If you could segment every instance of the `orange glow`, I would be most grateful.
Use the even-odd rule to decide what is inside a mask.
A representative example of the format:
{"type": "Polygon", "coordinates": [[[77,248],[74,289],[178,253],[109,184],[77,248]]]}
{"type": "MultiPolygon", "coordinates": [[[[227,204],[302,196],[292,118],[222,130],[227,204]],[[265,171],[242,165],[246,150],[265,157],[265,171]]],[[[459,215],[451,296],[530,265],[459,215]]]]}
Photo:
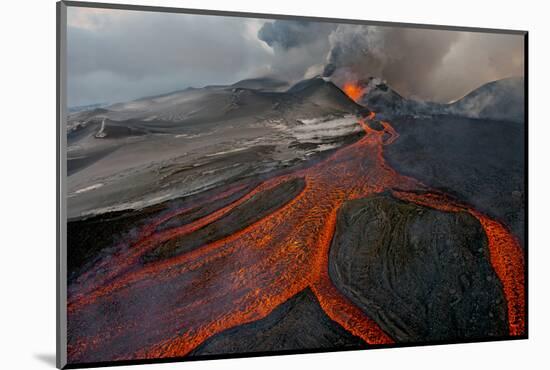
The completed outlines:
{"type": "MultiPolygon", "coordinates": [[[[68,343],[69,361],[87,361],[96,351],[118,359],[160,358],[186,355],[210,337],[224,330],[266,317],[277,307],[305,288],[310,287],[328,316],[354,335],[360,337],[368,344],[385,344],[394,342],[377,324],[337,290],[328,274],[328,255],[336,223],[337,212],[345,201],[362,198],[387,190],[401,189],[393,192],[396,197],[426,206],[451,212],[468,211],[480,221],[488,237],[491,263],[503,285],[508,307],[510,335],[519,335],[525,332],[523,255],[518,242],[503,225],[466,206],[434,192],[418,181],[399,174],[384,161],[383,148],[398,139],[398,134],[389,122],[380,122],[383,128],[380,132],[370,128],[368,123],[376,117],[372,112],[366,119],[358,121],[366,135],[355,143],[339,149],[327,158],[308,168],[267,180],[239,199],[202,218],[188,224],[155,233],[156,227],[170,218],[190,210],[182,208],[153,221],[142,229],[135,242],[90,270],[70,293],[68,304],[69,322],[84,323],[90,318],[90,327],[98,328],[88,334],[68,343]],[[143,265],[139,263],[139,257],[166,241],[193,232],[222,217],[256,194],[266,191],[283,182],[298,177],[305,179],[306,186],[294,199],[258,221],[231,235],[175,257],[143,265]],[[149,306],[127,315],[122,309],[115,326],[95,322],[97,313],[105,305],[123,303],[130,297],[136,299],[153,295],[165,287],[170,287],[170,295],[155,297],[162,312],[148,311],[149,306]],[[132,342],[132,351],[117,352],[111,344],[119,341],[132,342]],[[154,331],[144,329],[149,322],[154,322],[154,331]],[[134,334],[147,332],[150,337],[134,334]]],[[[344,88],[348,95],[358,97],[354,92],[344,88]]],[[[240,190],[233,187],[226,194],[240,190]]]]}
{"type": "Polygon", "coordinates": [[[343,87],[343,90],[347,96],[356,102],[358,102],[361,97],[366,93],[366,88],[364,88],[360,86],[354,82],[346,82],[343,87]]]}

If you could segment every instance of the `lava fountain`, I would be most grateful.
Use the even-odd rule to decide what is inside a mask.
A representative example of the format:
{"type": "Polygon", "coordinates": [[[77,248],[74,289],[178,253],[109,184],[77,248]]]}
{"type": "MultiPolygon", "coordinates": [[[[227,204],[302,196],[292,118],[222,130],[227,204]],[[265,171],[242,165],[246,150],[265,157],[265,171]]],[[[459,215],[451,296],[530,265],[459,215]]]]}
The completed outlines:
{"type": "Polygon", "coordinates": [[[367,91],[366,87],[361,87],[358,83],[354,82],[349,81],[349,82],[344,83],[342,89],[348,97],[352,99],[353,101],[358,102],[360,99],[367,91]]]}

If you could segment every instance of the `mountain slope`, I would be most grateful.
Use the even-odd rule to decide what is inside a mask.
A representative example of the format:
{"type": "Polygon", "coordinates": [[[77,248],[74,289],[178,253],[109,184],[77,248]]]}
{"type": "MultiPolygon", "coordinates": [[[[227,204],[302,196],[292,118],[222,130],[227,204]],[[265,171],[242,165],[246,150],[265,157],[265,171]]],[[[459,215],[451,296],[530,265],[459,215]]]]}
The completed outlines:
{"type": "Polygon", "coordinates": [[[70,115],[68,127],[70,143],[83,138],[119,138],[151,134],[194,134],[207,128],[230,123],[241,125],[255,123],[260,116],[266,119],[275,119],[282,118],[291,121],[301,118],[313,118],[339,113],[356,113],[364,109],[349,98],[334,83],[318,78],[302,81],[283,92],[267,91],[273,88],[282,86],[287,83],[266,78],[244,80],[230,86],[210,86],[203,88],[191,88],[166,94],[138,99],[130,102],[119,103],[103,108],[70,115]]]}
{"type": "Polygon", "coordinates": [[[459,100],[453,103],[448,107],[450,112],[453,114],[474,118],[479,118],[514,121],[522,121],[524,117],[524,77],[518,77],[516,78],[508,78],[487,83],[474,90],[459,100]]]}
{"type": "Polygon", "coordinates": [[[385,115],[395,116],[404,115],[427,115],[440,114],[482,119],[509,121],[522,121],[524,117],[524,81],[522,77],[499,80],[487,83],[472,91],[460,99],[450,104],[445,104],[430,102],[426,102],[409,99],[403,97],[380,79],[372,78],[365,83],[367,91],[360,100],[359,103],[385,115]]]}
{"type": "Polygon", "coordinates": [[[123,209],[133,209],[157,203],[164,200],[234,182],[246,177],[261,176],[272,171],[294,166],[357,140],[363,135],[355,114],[369,111],[351,100],[333,83],[317,78],[300,83],[285,91],[272,91],[280,83],[270,79],[245,80],[229,86],[210,86],[202,88],[192,88],[116,104],[99,109],[69,115],[67,129],[69,180],[68,187],[71,218],[123,209]]]}
{"type": "Polygon", "coordinates": [[[288,88],[288,82],[268,77],[264,77],[262,78],[257,78],[245,79],[238,82],[230,86],[236,88],[245,88],[266,91],[279,91],[282,89],[288,88]]]}
{"type": "Polygon", "coordinates": [[[306,100],[322,107],[334,109],[347,112],[355,112],[359,111],[363,108],[351,99],[339,88],[335,84],[320,77],[315,77],[310,79],[301,81],[292,86],[287,92],[298,98],[306,100]]]}

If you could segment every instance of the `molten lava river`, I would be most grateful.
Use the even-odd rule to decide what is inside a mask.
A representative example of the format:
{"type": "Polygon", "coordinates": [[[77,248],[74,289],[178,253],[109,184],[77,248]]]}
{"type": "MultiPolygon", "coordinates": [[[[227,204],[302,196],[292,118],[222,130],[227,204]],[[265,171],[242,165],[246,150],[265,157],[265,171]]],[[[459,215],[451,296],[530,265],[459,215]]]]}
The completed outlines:
{"type": "MultiPolygon", "coordinates": [[[[373,345],[389,344],[394,342],[374,321],[337,290],[328,274],[329,249],[335,228],[338,210],[344,202],[387,191],[397,198],[436,209],[451,212],[468,212],[478,219],[487,234],[491,263],[502,284],[507,303],[510,336],[524,334],[524,267],[523,252],[517,240],[504,225],[478,211],[393,170],[384,160],[383,148],[398,139],[398,134],[388,122],[380,121],[381,129],[373,130],[375,115],[357,120],[366,133],[359,141],[338,150],[323,160],[307,168],[266,180],[241,198],[201,218],[187,224],[159,231],[157,226],[190,210],[186,208],[176,210],[155,220],[141,230],[134,243],[104,259],[81,276],[69,289],[68,306],[68,358],[71,363],[185,356],[210,337],[227,329],[264,318],[280,305],[309,286],[328,316],[352,334],[373,345]],[[191,233],[229,213],[256,194],[267,191],[284,182],[299,178],[305,180],[305,186],[293,199],[259,220],[228,236],[181,254],[144,264],[140,258],[166,241],[191,233]]],[[[226,195],[239,189],[229,188],[226,195]]]]}

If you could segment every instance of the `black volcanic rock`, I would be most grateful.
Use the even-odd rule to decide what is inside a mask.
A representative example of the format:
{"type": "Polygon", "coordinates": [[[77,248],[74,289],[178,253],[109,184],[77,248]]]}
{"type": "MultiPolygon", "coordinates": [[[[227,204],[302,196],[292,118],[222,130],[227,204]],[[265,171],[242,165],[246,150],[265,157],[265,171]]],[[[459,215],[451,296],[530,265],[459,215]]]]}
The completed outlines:
{"type": "Polygon", "coordinates": [[[142,257],[142,262],[147,263],[175,256],[179,254],[187,252],[205,244],[215,241],[232,234],[241,229],[266,216],[282,206],[291,200],[301,192],[305,186],[305,180],[302,178],[296,178],[282,183],[267,191],[256,194],[243,203],[237,206],[228,214],[198,230],[192,233],[173,238],[163,243],[142,257]]]}
{"type": "Polygon", "coordinates": [[[321,308],[316,298],[310,290],[306,289],[279,306],[266,317],[258,321],[232,328],[216,335],[209,339],[189,355],[193,356],[240,353],[238,354],[270,351],[284,351],[347,347],[352,348],[365,348],[365,343],[361,339],[352,335],[328,317],[321,308]]]}
{"type": "Polygon", "coordinates": [[[384,156],[391,166],[401,174],[415,178],[427,185],[445,192],[473,206],[478,210],[504,223],[523,243],[525,223],[525,130],[522,123],[491,120],[483,120],[451,116],[418,117],[397,117],[391,120],[392,126],[396,129],[400,136],[393,144],[385,147],[384,156]]]}
{"type": "Polygon", "coordinates": [[[179,216],[174,217],[159,225],[156,231],[161,231],[193,221],[230,203],[241,197],[251,190],[255,184],[253,183],[229,195],[221,197],[215,201],[211,201],[210,197],[222,192],[224,188],[213,189],[207,194],[199,194],[182,199],[170,201],[150,206],[140,210],[110,212],[94,216],[70,220],[67,224],[67,243],[70,247],[67,251],[68,279],[71,281],[104,254],[109,254],[116,245],[121,241],[131,242],[135,236],[137,230],[151,219],[170,211],[173,207],[188,207],[189,211],[179,216]]]}
{"type": "Polygon", "coordinates": [[[376,131],[381,131],[385,128],[384,127],[380,122],[381,121],[375,120],[370,120],[372,121],[368,121],[367,124],[370,128],[376,131]]]}
{"type": "Polygon", "coordinates": [[[330,276],[338,289],[379,324],[391,337],[400,342],[437,341],[447,341],[502,336],[507,335],[506,306],[501,285],[489,261],[486,236],[479,222],[472,216],[466,213],[447,213],[401,201],[386,195],[378,195],[345,203],[339,213],[336,230],[330,252],[329,265],[330,276]]]}
{"type": "Polygon", "coordinates": [[[367,92],[360,98],[360,103],[377,111],[378,112],[400,112],[405,108],[406,100],[402,96],[392,89],[384,82],[371,78],[368,82],[362,83],[365,85],[367,92]]]}

